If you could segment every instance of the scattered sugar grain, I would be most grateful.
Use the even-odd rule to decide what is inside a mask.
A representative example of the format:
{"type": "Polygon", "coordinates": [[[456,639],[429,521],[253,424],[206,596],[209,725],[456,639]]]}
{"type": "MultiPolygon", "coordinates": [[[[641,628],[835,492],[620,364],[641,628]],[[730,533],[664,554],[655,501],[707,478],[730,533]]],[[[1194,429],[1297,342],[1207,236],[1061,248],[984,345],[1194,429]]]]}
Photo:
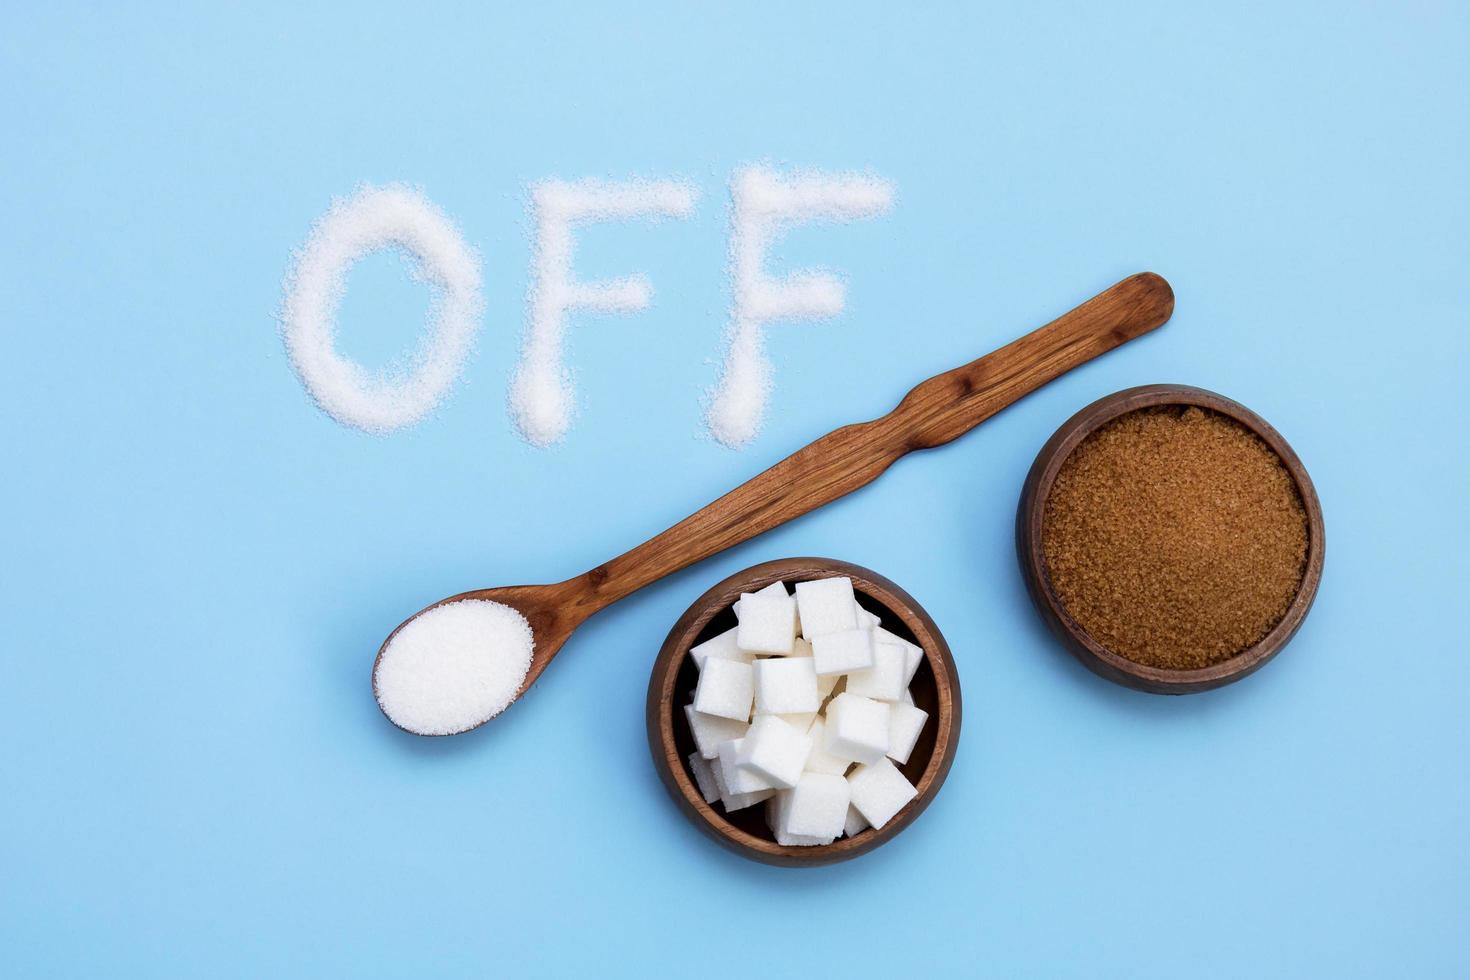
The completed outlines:
{"type": "Polygon", "coordinates": [[[484,600],[461,600],[436,606],[409,621],[391,638],[374,670],[374,692],[384,712],[397,726],[422,735],[445,735],[463,731],[499,714],[514,700],[529,670],[534,643],[532,629],[522,614],[506,604],[484,600]]]}

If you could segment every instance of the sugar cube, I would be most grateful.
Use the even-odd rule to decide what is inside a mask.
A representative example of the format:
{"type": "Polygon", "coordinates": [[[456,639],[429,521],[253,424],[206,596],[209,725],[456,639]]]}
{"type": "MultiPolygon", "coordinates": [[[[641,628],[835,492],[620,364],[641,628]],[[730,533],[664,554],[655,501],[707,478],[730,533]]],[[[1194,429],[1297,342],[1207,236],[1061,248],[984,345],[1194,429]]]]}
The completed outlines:
{"type": "Polygon", "coordinates": [[[879,626],[874,630],[876,642],[887,642],[904,648],[906,659],[904,685],[910,684],[923,658],[922,648],[879,626]]]}
{"type": "Polygon", "coordinates": [[[706,659],[711,656],[750,663],[755,659],[754,654],[743,651],[738,648],[736,641],[737,630],[733,628],[691,648],[689,654],[702,672],[706,659]]]}
{"type": "Polygon", "coordinates": [[[873,631],[855,629],[822,635],[812,641],[813,654],[816,670],[819,675],[854,672],[872,666],[874,659],[873,631]]]}
{"type": "Polygon", "coordinates": [[[796,658],[775,658],[756,661],[753,666],[755,683],[755,709],[758,714],[782,714],[816,712],[821,706],[813,657],[796,658]]]}
{"type": "MultiPolygon", "coordinates": [[[[757,595],[773,595],[786,596],[790,594],[786,589],[783,583],[778,581],[756,592],[757,595]]],[[[732,607],[738,622],[741,614],[741,600],[737,600],[732,607]]],[[[794,633],[799,636],[801,631],[799,612],[794,619],[794,633]]]]}
{"type": "Polygon", "coordinates": [[[740,765],[739,758],[747,739],[740,739],[721,743],[717,762],[725,785],[731,794],[747,794],[773,788],[771,782],[755,772],[740,765]]]}
{"type": "Polygon", "coordinates": [[[757,594],[746,593],[741,596],[741,614],[737,631],[737,646],[746,652],[790,655],[792,651],[795,628],[796,602],[787,595],[757,594]]]}
{"type": "Polygon", "coordinates": [[[766,801],[766,820],[777,842],[785,846],[821,846],[890,821],[918,793],[896,765],[908,764],[930,716],[915,705],[910,685],[925,657],[922,648],[882,627],[882,617],[858,603],[850,578],[840,577],[796,584],[794,597],[780,581],[744,595],[733,605],[737,625],[692,647],[689,652],[700,673],[692,701],[684,710],[696,750],[688,758],[689,771],[704,801],[719,800],[729,813],[766,801]]]}
{"type": "Polygon", "coordinates": [[[900,700],[905,688],[905,675],[906,656],[904,650],[899,646],[885,642],[875,642],[873,652],[873,664],[869,668],[848,673],[846,691],[872,699],[892,702],[900,700]]]}
{"type": "MultiPolygon", "coordinates": [[[[831,694],[840,677],[837,673],[817,676],[818,693],[823,699],[831,694]]],[[[793,641],[792,658],[813,658],[813,649],[809,640],[799,637],[793,641]]]]}
{"type": "Polygon", "coordinates": [[[851,794],[851,803],[874,828],[881,828],[918,794],[916,790],[888,758],[882,758],[878,762],[859,766],[847,777],[851,794]]]}
{"type": "Polygon", "coordinates": [[[851,765],[850,761],[833,755],[825,750],[825,736],[826,722],[820,718],[812,723],[807,733],[812,740],[813,746],[805,765],[805,771],[826,774],[843,775],[851,765]]]}
{"type": "Polygon", "coordinates": [[[764,780],[767,784],[784,789],[793,787],[800,777],[812,747],[812,741],[808,735],[799,731],[775,715],[761,715],[756,718],[742,742],[738,757],[738,765],[764,780]]]}
{"type": "Polygon", "coordinates": [[[891,705],[890,714],[890,730],[888,756],[900,765],[907,764],[929,714],[909,703],[901,703],[891,705]]]}
{"type": "Polygon", "coordinates": [[[801,619],[803,636],[808,639],[857,628],[857,606],[850,578],[840,577],[799,583],[794,588],[801,619]]]}
{"type": "Polygon", "coordinates": [[[694,707],[699,712],[740,721],[749,720],[754,693],[754,672],[751,664],[711,657],[706,660],[696,688],[694,707]]]}
{"type": "MultiPolygon", "coordinates": [[[[775,714],[792,727],[806,734],[818,716],[818,712],[788,713],[775,714]]],[[[758,717],[765,712],[757,712],[758,717]]]]}
{"type": "Polygon", "coordinates": [[[721,798],[727,812],[734,812],[762,802],[770,797],[776,792],[772,788],[755,793],[739,794],[721,798]]]}
{"type": "Polygon", "coordinates": [[[801,776],[783,810],[784,825],[780,829],[788,835],[833,840],[842,833],[850,800],[850,789],[845,778],[840,775],[807,772],[801,776]]]}
{"type": "MultiPolygon", "coordinates": [[[[789,596],[790,592],[785,588],[784,583],[777,581],[753,593],[757,595],[780,596],[789,596]]],[[[741,611],[742,601],[737,599],[732,607],[738,621],[741,611]]]]}
{"type": "Polygon", "coordinates": [[[711,766],[711,772],[718,788],[721,801],[727,813],[736,811],[766,800],[773,795],[775,791],[770,789],[744,794],[731,794],[724,782],[721,767],[716,763],[711,766]]]}
{"type": "Polygon", "coordinates": [[[745,735],[749,727],[748,723],[743,720],[738,721],[702,713],[695,710],[694,705],[690,704],[685,707],[686,718],[699,753],[706,761],[717,758],[719,744],[724,741],[741,738],[745,735]]]}
{"type": "Polygon", "coordinates": [[[824,749],[837,758],[867,763],[875,763],[884,758],[889,746],[890,707],[887,703],[874,700],[845,691],[833,699],[827,708],[824,735],[824,749]]]}
{"type": "Polygon", "coordinates": [[[697,750],[688,757],[690,769],[698,789],[705,802],[711,804],[719,799],[721,795],[713,774],[711,765],[697,750]]]}
{"type": "Polygon", "coordinates": [[[784,829],[786,816],[794,790],[782,790],[776,792],[766,803],[766,820],[775,837],[777,843],[783,846],[817,846],[831,843],[832,839],[789,834],[784,829]]]}

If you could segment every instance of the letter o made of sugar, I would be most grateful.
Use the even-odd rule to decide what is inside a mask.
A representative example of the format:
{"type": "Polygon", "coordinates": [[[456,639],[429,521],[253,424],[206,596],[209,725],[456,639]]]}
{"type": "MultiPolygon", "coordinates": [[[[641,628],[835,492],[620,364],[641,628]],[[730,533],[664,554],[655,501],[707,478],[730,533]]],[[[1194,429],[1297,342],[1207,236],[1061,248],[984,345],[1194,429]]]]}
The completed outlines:
{"type": "Polygon", "coordinates": [[[364,186],[347,199],[337,200],[312,229],[287,278],[280,317],[283,337],[292,365],[315,403],[342,424],[379,435],[415,424],[429,414],[459,376],[473,344],[481,310],[479,258],[445,214],[416,189],[395,185],[383,187],[364,186]],[[336,318],[349,268],[367,254],[385,248],[398,248],[413,260],[413,276],[429,284],[433,295],[428,332],[404,371],[369,371],[336,350],[336,318]]]}

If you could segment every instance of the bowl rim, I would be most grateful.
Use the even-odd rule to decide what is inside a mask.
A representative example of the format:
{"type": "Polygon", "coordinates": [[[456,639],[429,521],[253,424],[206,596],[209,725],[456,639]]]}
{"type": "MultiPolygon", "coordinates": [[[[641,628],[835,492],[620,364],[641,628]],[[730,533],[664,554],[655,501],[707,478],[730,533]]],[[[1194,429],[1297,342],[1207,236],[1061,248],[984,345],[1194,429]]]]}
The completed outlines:
{"type": "Polygon", "coordinates": [[[1016,544],[1018,557],[1029,594],[1043,619],[1080,662],[1104,678],[1148,693],[1181,694],[1202,692],[1235,682],[1256,671],[1284,648],[1301,626],[1317,595],[1325,556],[1325,530],[1319,498],[1304,465],[1285,438],[1261,416],[1228,397],[1206,389],[1181,384],[1153,384],[1124,389],[1095,400],[1064,422],[1041,448],[1025,480],[1017,510],[1016,544]],[[1168,405],[1196,406],[1228,416],[1261,438],[1277,455],[1296,484],[1308,520],[1308,559],[1297,594],[1278,623],[1258,642],[1230,658],[1207,667],[1183,670],[1159,668],[1137,663],[1100,645],[1068,612],[1053,587],[1046,568],[1041,529],[1046,501],[1060,468],[1080,442],[1104,424],[1135,410],[1168,405]]]}
{"type": "Polygon", "coordinates": [[[730,575],[700,595],[672,627],[651,670],[646,707],[646,727],[652,761],[668,793],[688,819],[707,836],[748,859],[779,866],[808,867],[849,860],[885,844],[911,825],[936,797],[951,768],[958,745],[962,716],[962,703],[958,677],[951,650],[933,619],[911,595],[887,578],[867,568],[844,561],[817,557],[798,557],[762,562],[730,575]],[[935,748],[916,786],[917,796],[879,830],[869,829],[851,838],[843,837],[828,845],[800,847],[782,845],[751,834],[730,823],[721,812],[706,803],[686,771],[685,760],[678,752],[674,734],[675,715],[683,713],[673,696],[684,656],[711,620],[746,592],[753,592],[777,581],[796,582],[837,575],[850,577],[857,592],[878,603],[902,621],[921,646],[935,679],[937,696],[935,748]]]}

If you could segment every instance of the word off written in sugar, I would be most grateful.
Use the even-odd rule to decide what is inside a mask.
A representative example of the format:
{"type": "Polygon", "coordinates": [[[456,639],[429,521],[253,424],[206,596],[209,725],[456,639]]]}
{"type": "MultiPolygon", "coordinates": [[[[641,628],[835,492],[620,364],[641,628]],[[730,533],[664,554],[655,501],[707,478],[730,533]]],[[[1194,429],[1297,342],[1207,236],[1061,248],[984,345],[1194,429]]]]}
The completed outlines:
{"type": "MultiPolygon", "coordinates": [[[[280,316],[282,334],[292,366],[314,402],[340,424],[383,435],[415,425],[433,412],[458,381],[473,347],[483,312],[481,262],[452,221],[420,191],[401,185],[365,186],[334,204],[314,225],[287,273],[280,316]],[[412,277],[427,284],[432,294],[427,326],[406,367],[371,371],[337,351],[337,316],[350,268],[367,255],[387,248],[408,257],[412,277]]],[[[748,165],[732,175],[729,256],[731,306],[718,382],[708,396],[704,420],[709,434],[731,449],[747,445],[758,435],[774,385],[774,370],[764,351],[763,328],[770,322],[826,319],[839,315],[845,307],[845,285],[832,273],[805,270],[774,278],[766,269],[769,252],[789,228],[813,222],[847,222],[881,215],[893,207],[893,184],[870,175],[779,171],[748,165]]],[[[577,398],[564,343],[568,316],[577,311],[630,314],[649,307],[654,287],[642,273],[608,281],[578,281],[574,268],[576,229],[596,221],[685,219],[695,214],[699,191],[682,180],[545,180],[530,187],[530,206],[534,236],[522,349],[509,389],[509,414],[520,437],[537,447],[558,443],[575,424],[577,398]]]]}

